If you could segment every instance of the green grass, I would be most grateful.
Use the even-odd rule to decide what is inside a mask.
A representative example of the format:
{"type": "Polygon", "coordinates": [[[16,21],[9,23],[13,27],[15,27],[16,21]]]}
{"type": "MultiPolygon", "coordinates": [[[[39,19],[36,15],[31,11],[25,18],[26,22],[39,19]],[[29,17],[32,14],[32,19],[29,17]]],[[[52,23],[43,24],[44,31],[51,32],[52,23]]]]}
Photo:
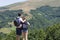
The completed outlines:
{"type": "Polygon", "coordinates": [[[14,26],[9,29],[11,30],[16,30],[16,27],[14,26]]]}
{"type": "Polygon", "coordinates": [[[8,34],[12,31],[10,30],[15,30],[16,27],[13,27],[9,28],[2,28],[1,27],[0,32],[7,34],[8,34]]]}

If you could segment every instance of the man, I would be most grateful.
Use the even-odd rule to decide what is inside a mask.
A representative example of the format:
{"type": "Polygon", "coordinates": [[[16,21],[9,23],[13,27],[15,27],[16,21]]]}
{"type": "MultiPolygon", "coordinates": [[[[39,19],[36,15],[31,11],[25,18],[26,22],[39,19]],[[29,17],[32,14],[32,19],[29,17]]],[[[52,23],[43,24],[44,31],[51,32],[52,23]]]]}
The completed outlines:
{"type": "MultiPolygon", "coordinates": [[[[20,36],[22,33],[22,23],[20,23],[20,25],[16,27],[16,40],[20,40],[20,36]]],[[[23,21],[21,17],[21,15],[22,14],[18,13],[18,17],[16,17],[20,19],[18,20],[24,23],[26,20],[23,21]]]]}

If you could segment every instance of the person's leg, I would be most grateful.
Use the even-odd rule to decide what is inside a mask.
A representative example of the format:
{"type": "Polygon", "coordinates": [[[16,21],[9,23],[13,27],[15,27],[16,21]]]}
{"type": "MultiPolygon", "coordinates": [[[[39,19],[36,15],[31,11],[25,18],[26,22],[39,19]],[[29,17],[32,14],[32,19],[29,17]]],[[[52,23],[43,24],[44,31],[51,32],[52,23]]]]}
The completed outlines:
{"type": "Polygon", "coordinates": [[[20,38],[22,31],[20,28],[16,28],[16,40],[20,40],[20,38]]]}
{"type": "Polygon", "coordinates": [[[18,35],[16,35],[16,40],[20,40],[20,36],[18,35]]]}
{"type": "Polygon", "coordinates": [[[28,29],[25,34],[25,39],[28,40],[28,29]]]}
{"type": "Polygon", "coordinates": [[[25,40],[25,32],[22,32],[22,34],[23,40],[25,40]]]}

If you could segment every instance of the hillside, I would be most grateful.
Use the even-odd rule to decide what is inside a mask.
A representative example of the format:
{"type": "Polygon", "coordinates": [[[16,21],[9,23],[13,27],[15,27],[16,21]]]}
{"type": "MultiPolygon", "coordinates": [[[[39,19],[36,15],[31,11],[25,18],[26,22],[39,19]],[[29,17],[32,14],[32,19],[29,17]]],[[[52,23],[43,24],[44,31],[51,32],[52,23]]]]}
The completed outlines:
{"type": "Polygon", "coordinates": [[[42,7],[35,9],[37,10],[31,10],[30,12],[33,16],[31,20],[30,20],[32,27],[35,26],[33,27],[38,27],[38,28],[42,27],[45,28],[54,24],[60,23],[60,7],[52,7],[47,5],[45,6],[40,6],[42,7]]]}
{"type": "MultiPolygon", "coordinates": [[[[51,6],[57,7],[60,6],[60,0],[49,0],[49,1],[48,0],[29,0],[24,2],[18,2],[18,3],[16,3],[3,7],[2,9],[4,10],[4,9],[9,9],[9,10],[19,10],[19,9],[23,9],[24,11],[29,11],[30,9],[35,9],[41,6],[43,6],[43,5],[50,5],[51,6]]],[[[1,8],[0,9],[1,9],[1,8]]]]}
{"type": "MultiPolygon", "coordinates": [[[[0,40],[16,40],[16,29],[14,28],[16,28],[13,24],[14,19],[17,17],[17,13],[25,12],[24,13],[23,15],[27,16],[26,17],[26,19],[29,19],[26,21],[29,21],[31,25],[29,26],[28,27],[29,32],[28,35],[28,39],[31,40],[60,40],[60,0],[27,0],[29,1],[15,3],[13,4],[2,7],[0,7],[0,40]],[[24,10],[21,10],[22,9],[24,10]],[[27,14],[26,15],[26,13],[27,13],[27,14]]],[[[21,35],[20,40],[22,40],[22,36],[21,35]]]]}
{"type": "Polygon", "coordinates": [[[30,0],[25,2],[18,2],[18,3],[15,3],[4,7],[0,7],[0,28],[2,28],[2,27],[12,27],[11,23],[14,20],[14,18],[16,18],[17,15],[17,13],[21,12],[21,9],[24,9],[23,11],[24,11],[24,13],[28,13],[23,15],[27,15],[26,17],[27,17],[27,19],[29,18],[30,23],[31,22],[31,26],[37,27],[38,26],[38,27],[47,27],[47,26],[50,26],[57,23],[60,23],[60,5],[59,4],[60,4],[60,0],[50,0],[48,1],[48,0],[37,0],[37,1],[36,0],[30,0]],[[27,14],[28,14],[28,15],[27,14]],[[58,19],[58,20],[57,20],[58,19]]]}
{"type": "MultiPolygon", "coordinates": [[[[30,16],[26,14],[23,14],[27,16],[26,17],[28,20],[28,17],[32,27],[38,27],[36,28],[44,27],[42,28],[49,26],[54,25],[52,24],[60,23],[60,7],[53,7],[46,5],[47,6],[42,6],[38,8],[37,8],[34,10],[30,10],[30,13],[29,14],[33,15],[31,16],[30,16]],[[30,18],[31,17],[33,18],[30,18]],[[58,19],[58,20],[57,21],[57,19],[58,19]]],[[[17,17],[17,13],[21,12],[21,10],[7,10],[3,12],[1,10],[0,15],[0,28],[5,27],[12,27],[13,26],[11,22],[17,17]]]]}

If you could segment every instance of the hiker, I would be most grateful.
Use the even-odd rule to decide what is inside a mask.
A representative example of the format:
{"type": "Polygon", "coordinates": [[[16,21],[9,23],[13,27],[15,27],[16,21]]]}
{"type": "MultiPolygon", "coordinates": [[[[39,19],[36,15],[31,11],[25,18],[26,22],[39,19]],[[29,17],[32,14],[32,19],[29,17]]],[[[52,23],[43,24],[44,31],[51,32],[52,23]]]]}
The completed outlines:
{"type": "Polygon", "coordinates": [[[22,32],[23,40],[28,40],[28,25],[30,25],[29,21],[28,23],[25,17],[22,17],[23,21],[26,20],[23,24],[22,26],[23,26],[22,32]]]}
{"type": "Polygon", "coordinates": [[[23,21],[21,17],[21,15],[22,14],[18,13],[18,17],[17,17],[15,21],[14,19],[14,24],[16,27],[16,40],[20,40],[20,36],[22,33],[22,23],[26,22],[24,21],[26,20],[23,21]]]}

